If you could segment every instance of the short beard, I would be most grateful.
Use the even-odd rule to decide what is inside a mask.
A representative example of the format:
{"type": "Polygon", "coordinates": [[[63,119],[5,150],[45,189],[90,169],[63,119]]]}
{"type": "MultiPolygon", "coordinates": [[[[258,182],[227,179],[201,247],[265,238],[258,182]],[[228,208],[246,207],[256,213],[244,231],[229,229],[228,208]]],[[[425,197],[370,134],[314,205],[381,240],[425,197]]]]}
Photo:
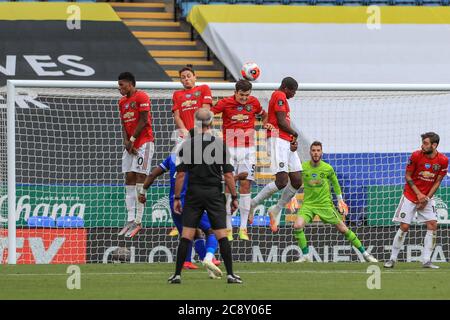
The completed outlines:
{"type": "Polygon", "coordinates": [[[423,151],[424,154],[429,155],[433,153],[433,152],[432,148],[431,150],[425,151],[423,151]]]}

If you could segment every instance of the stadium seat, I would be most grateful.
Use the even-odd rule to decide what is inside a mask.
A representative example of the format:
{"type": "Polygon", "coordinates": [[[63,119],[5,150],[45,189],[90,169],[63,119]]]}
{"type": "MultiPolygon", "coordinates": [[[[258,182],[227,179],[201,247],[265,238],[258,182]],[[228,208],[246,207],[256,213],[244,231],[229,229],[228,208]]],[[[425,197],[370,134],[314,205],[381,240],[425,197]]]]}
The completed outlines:
{"type": "Polygon", "coordinates": [[[363,0],[341,0],[317,0],[317,5],[332,5],[341,6],[345,4],[348,5],[361,5],[363,0]]]}
{"type": "Polygon", "coordinates": [[[239,227],[240,225],[240,216],[232,216],[232,226],[235,227],[239,227]]]}
{"type": "Polygon", "coordinates": [[[56,227],[69,228],[83,228],[84,226],[84,221],[81,217],[73,216],[67,216],[63,217],[58,217],[56,221],[56,227]]]}
{"type": "MultiPolygon", "coordinates": [[[[264,216],[256,215],[255,214],[253,223],[249,226],[269,226],[270,222],[270,220],[269,216],[264,216]]],[[[235,227],[240,227],[240,216],[232,216],[232,226],[235,227]]]]}
{"type": "Polygon", "coordinates": [[[419,5],[423,5],[438,6],[442,4],[442,1],[440,0],[416,0],[418,6],[419,5]]]}
{"type": "Polygon", "coordinates": [[[55,222],[53,218],[52,217],[42,216],[31,216],[30,218],[29,216],[27,223],[28,223],[28,227],[55,227],[55,222]]]}
{"type": "Polygon", "coordinates": [[[405,5],[409,6],[414,5],[416,4],[414,0],[393,0],[393,5],[405,5]]]}
{"type": "Polygon", "coordinates": [[[256,215],[255,217],[254,215],[254,220],[251,226],[269,226],[270,224],[270,220],[269,216],[262,216],[256,215]]]}

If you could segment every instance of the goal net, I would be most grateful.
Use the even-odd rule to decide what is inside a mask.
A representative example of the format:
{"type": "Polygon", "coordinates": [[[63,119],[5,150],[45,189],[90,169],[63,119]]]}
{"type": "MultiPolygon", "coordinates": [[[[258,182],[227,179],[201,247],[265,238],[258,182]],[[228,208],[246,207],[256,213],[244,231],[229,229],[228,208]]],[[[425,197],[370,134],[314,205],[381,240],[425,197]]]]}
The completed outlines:
{"type": "MultiPolygon", "coordinates": [[[[170,234],[173,226],[169,204],[169,174],[159,177],[150,189],[143,219],[143,229],[132,239],[117,235],[127,220],[124,181],[121,171],[122,133],[117,103],[121,96],[113,82],[71,86],[42,82],[32,87],[18,84],[15,88],[15,131],[16,241],[17,263],[112,263],[117,262],[146,263],[175,261],[178,236],[170,234]]],[[[403,191],[405,168],[409,154],[421,146],[420,134],[429,131],[437,132],[442,137],[438,150],[450,156],[450,91],[422,91],[362,90],[356,87],[339,90],[331,86],[325,87],[304,86],[290,102],[292,123],[300,134],[299,154],[302,161],[309,161],[309,145],[317,139],[323,143],[324,159],[334,167],[350,211],[345,221],[371,253],[380,260],[387,260],[397,227],[391,220],[403,191]]],[[[248,227],[250,242],[238,238],[239,213],[233,218],[234,238],[232,245],[234,260],[244,262],[291,262],[301,255],[292,227],[296,214],[292,207],[283,209],[278,233],[273,234],[268,226],[267,209],[280,198],[279,192],[256,208],[254,224],[248,227]]],[[[181,88],[177,83],[138,83],[138,88],[146,91],[151,98],[155,149],[152,166],[156,166],[168,156],[175,143],[172,134],[175,128],[171,111],[173,90],[181,88]]],[[[304,229],[314,260],[319,262],[362,261],[362,257],[333,226],[326,225],[316,218],[304,229]]],[[[8,255],[6,129],[6,90],[0,91],[0,192],[0,261],[6,264],[8,255]]],[[[445,179],[435,196],[439,225],[437,244],[431,259],[438,262],[447,260],[449,253],[448,205],[450,201],[450,179],[445,179]]],[[[266,151],[265,133],[258,122],[257,133],[257,178],[252,190],[253,197],[273,178],[269,170],[270,163],[266,151]]],[[[399,257],[399,261],[415,261],[420,259],[425,231],[422,225],[414,223],[399,257]]],[[[252,92],[266,109],[275,84],[257,84],[252,92]]],[[[233,95],[233,84],[210,84],[215,102],[218,98],[233,95]]],[[[298,208],[302,205],[303,194],[301,189],[296,197],[298,208]]],[[[218,133],[221,129],[221,120],[218,116],[213,125],[218,133]]]]}

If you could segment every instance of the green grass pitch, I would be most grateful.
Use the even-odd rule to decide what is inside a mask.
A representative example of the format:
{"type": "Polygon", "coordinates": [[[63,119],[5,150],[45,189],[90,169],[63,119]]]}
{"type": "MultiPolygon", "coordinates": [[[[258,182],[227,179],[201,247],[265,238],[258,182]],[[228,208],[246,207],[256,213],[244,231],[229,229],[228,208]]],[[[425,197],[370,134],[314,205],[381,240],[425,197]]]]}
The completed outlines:
{"type": "Polygon", "coordinates": [[[442,268],[437,270],[423,269],[420,263],[398,263],[395,269],[384,270],[381,264],[377,264],[381,270],[381,289],[367,289],[367,280],[372,275],[367,273],[368,264],[354,263],[317,263],[303,264],[285,263],[281,264],[271,263],[235,263],[235,273],[240,275],[245,283],[241,285],[229,285],[224,278],[217,280],[210,280],[204,268],[183,271],[181,285],[169,285],[166,281],[173,271],[174,264],[161,263],[157,264],[94,264],[80,265],[81,273],[81,289],[67,290],[67,265],[4,265],[0,267],[0,299],[162,299],[198,299],[202,300],[213,299],[267,299],[271,300],[282,299],[304,300],[317,299],[450,299],[450,266],[446,263],[437,264],[442,268]]]}

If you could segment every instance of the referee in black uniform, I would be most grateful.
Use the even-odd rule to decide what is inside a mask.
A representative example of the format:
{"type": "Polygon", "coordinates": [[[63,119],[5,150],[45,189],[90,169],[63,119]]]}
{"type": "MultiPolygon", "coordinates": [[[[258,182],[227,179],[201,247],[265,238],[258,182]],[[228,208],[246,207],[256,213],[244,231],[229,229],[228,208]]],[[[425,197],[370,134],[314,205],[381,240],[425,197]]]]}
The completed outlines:
{"type": "MultiPolygon", "coordinates": [[[[230,158],[228,150],[221,140],[216,138],[211,134],[210,129],[213,120],[214,114],[207,109],[201,108],[195,114],[196,127],[191,132],[191,137],[182,144],[177,154],[177,173],[175,185],[174,211],[179,214],[183,213],[182,218],[183,227],[177,254],[175,274],[168,279],[169,283],[181,283],[181,271],[186,257],[189,244],[193,239],[202,214],[206,210],[213,230],[220,246],[220,252],[226,268],[228,283],[242,283],[241,278],[233,273],[232,266],[232,256],[230,244],[227,238],[226,225],[226,202],[222,184],[222,175],[232,195],[232,202],[231,206],[232,212],[236,210],[238,205],[233,172],[233,167],[230,163],[230,158]],[[186,172],[188,175],[188,183],[184,207],[181,206],[180,196],[186,172]]],[[[221,276],[221,271],[214,264],[204,265],[217,276],[221,276]]]]}

